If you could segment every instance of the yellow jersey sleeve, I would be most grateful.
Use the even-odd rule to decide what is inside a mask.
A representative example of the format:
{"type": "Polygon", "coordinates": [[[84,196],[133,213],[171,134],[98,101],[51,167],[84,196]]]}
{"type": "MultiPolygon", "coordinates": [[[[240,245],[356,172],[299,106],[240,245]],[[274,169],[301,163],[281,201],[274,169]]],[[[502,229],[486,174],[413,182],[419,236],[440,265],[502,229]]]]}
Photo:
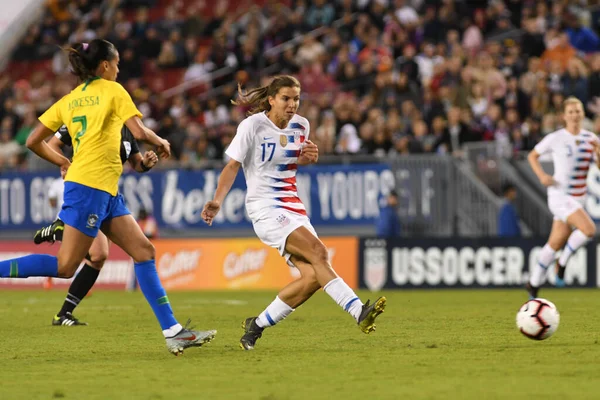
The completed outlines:
{"type": "Polygon", "coordinates": [[[138,110],[129,94],[120,84],[115,82],[114,85],[114,89],[113,104],[114,112],[119,119],[124,123],[129,119],[134,116],[142,117],[142,113],[138,110]]]}
{"type": "Polygon", "coordinates": [[[58,131],[60,127],[64,124],[61,114],[61,104],[64,98],[64,97],[55,103],[45,112],[39,117],[39,121],[46,127],[54,132],[58,131]]]}

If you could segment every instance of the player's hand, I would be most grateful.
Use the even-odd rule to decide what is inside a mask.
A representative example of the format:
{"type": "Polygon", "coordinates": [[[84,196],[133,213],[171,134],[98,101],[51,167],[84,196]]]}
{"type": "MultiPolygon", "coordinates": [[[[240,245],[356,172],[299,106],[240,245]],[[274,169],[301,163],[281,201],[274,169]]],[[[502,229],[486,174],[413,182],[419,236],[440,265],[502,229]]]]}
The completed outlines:
{"type": "Polygon", "coordinates": [[[146,151],[144,154],[142,161],[144,166],[149,169],[154,167],[157,163],[158,162],[158,158],[157,154],[153,151],[146,151]]]}
{"type": "Polygon", "coordinates": [[[221,207],[220,203],[214,200],[211,200],[206,203],[203,210],[201,214],[202,219],[210,226],[212,225],[213,220],[218,213],[221,207]]]}
{"type": "Polygon", "coordinates": [[[161,138],[160,142],[162,144],[158,145],[157,149],[160,157],[166,159],[170,157],[171,153],[170,144],[167,140],[161,138]]]}
{"type": "Polygon", "coordinates": [[[311,141],[307,140],[302,148],[298,161],[299,164],[303,165],[312,163],[316,163],[318,161],[319,153],[318,146],[311,141]]]}
{"type": "Polygon", "coordinates": [[[69,168],[71,164],[71,163],[66,157],[64,161],[60,166],[60,169],[61,177],[64,179],[69,168]]]}
{"type": "Polygon", "coordinates": [[[547,174],[544,174],[541,178],[540,176],[540,181],[542,184],[543,185],[547,187],[552,186],[556,184],[556,182],[553,177],[547,174]]]}

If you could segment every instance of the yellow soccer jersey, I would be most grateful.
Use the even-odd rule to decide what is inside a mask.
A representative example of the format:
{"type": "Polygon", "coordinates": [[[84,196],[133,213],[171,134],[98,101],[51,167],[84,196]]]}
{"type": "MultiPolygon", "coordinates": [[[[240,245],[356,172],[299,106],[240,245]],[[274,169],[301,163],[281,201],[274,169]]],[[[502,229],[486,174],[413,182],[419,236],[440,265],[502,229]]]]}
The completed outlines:
{"type": "Polygon", "coordinates": [[[80,85],[49,108],[39,119],[42,124],[53,131],[57,131],[63,124],[67,126],[73,145],[73,160],[64,181],[69,181],[107,192],[114,196],[118,191],[118,180],[123,171],[120,156],[121,130],[125,121],[134,116],[142,116],[128,93],[119,83],[99,78],[95,78],[80,85]]]}

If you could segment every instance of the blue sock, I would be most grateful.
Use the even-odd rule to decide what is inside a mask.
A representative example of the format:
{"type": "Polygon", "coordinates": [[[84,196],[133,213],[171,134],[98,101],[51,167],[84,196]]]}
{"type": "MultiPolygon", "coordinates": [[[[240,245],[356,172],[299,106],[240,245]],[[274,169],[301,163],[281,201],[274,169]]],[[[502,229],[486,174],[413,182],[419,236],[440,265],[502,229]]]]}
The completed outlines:
{"type": "Polygon", "coordinates": [[[33,254],[17,258],[1,261],[0,262],[0,277],[5,278],[23,278],[39,276],[46,277],[58,277],[58,265],[57,258],[54,256],[39,254],[33,254]]]}
{"type": "Polygon", "coordinates": [[[140,288],[146,299],[152,308],[161,326],[162,330],[168,329],[177,324],[174,314],[165,291],[160,281],[156,268],[154,260],[142,262],[134,264],[135,272],[140,288]]]}

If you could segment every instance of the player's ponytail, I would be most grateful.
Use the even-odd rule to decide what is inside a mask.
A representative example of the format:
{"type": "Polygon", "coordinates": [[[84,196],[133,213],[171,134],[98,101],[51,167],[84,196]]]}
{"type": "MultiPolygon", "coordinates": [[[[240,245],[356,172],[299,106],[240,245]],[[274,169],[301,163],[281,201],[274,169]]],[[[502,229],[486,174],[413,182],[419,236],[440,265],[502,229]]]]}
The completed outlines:
{"type": "Polygon", "coordinates": [[[117,54],[117,50],[112,43],[101,39],[95,39],[88,43],[77,43],[66,49],[69,54],[69,61],[73,74],[77,76],[82,82],[95,77],[97,75],[96,71],[101,62],[106,61],[110,61],[116,58],[117,54]]]}
{"type": "Polygon", "coordinates": [[[249,106],[252,108],[248,111],[248,115],[252,115],[261,112],[268,111],[272,108],[269,103],[269,97],[275,97],[281,88],[288,87],[296,87],[301,88],[300,82],[294,77],[288,75],[276,76],[268,85],[248,90],[250,91],[243,92],[240,85],[238,85],[238,92],[239,96],[238,100],[232,100],[231,103],[240,106],[249,106]]]}

